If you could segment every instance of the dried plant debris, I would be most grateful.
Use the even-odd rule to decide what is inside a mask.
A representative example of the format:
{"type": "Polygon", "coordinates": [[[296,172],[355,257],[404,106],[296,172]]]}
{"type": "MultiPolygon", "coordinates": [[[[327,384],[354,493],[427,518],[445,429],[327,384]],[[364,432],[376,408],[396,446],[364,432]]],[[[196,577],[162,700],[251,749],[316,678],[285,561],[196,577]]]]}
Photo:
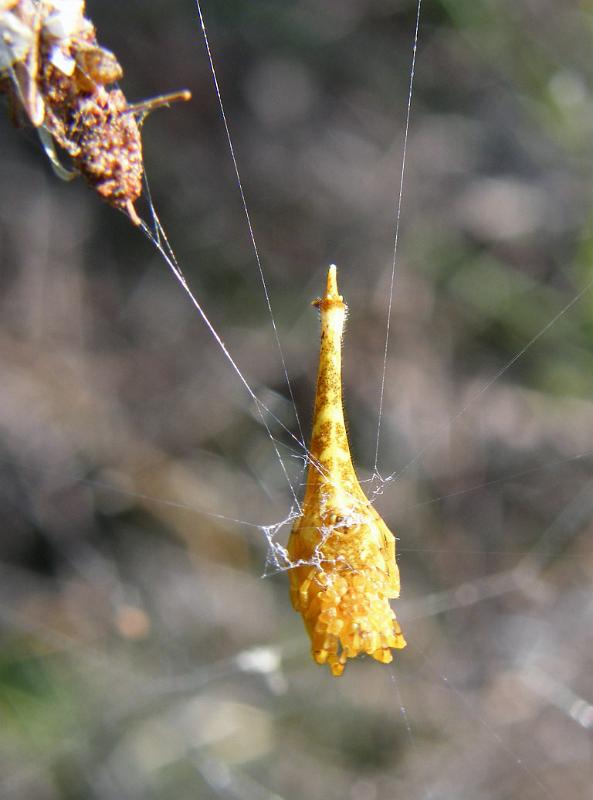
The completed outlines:
{"type": "Polygon", "coordinates": [[[108,88],[122,77],[123,71],[115,55],[98,44],[95,28],[85,14],[85,0],[0,0],[0,89],[8,95],[12,119],[17,125],[28,121],[36,128],[56,174],[67,181],[80,174],[109,204],[125,212],[135,224],[141,223],[134,206],[142,191],[143,163],[140,127],[144,116],[155,108],[189,98],[190,94],[186,91],[160,97],[138,104],[129,104],[120,88],[108,88]],[[56,154],[56,144],[70,157],[73,169],[66,169],[56,154]]]}

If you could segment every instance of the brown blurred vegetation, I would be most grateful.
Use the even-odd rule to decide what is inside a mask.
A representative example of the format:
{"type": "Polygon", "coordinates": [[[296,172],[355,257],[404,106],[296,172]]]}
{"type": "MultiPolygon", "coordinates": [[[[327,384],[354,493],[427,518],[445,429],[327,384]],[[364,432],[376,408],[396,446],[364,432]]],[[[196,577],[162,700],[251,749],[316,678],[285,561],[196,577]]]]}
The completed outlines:
{"type": "MultiPolygon", "coordinates": [[[[590,797],[593,686],[592,613],[593,289],[553,320],[592,280],[593,10],[591,3],[520,0],[424,0],[409,145],[379,461],[382,474],[398,473],[377,501],[381,514],[398,531],[403,592],[397,607],[409,644],[391,668],[360,660],[338,681],[310,661],[302,622],[289,606],[286,574],[266,574],[265,525],[287,517],[292,501],[277,458],[248,394],[153,247],[81,182],[62,184],[52,175],[33,132],[13,130],[6,114],[0,122],[0,559],[0,797],[18,800],[126,800],[130,798],[411,798],[498,800],[590,797]],[[481,395],[481,390],[551,321],[549,329],[481,395]]],[[[407,0],[273,1],[216,0],[203,5],[228,117],[299,414],[307,432],[314,392],[318,330],[310,300],[320,292],[327,263],[336,262],[350,312],[345,344],[345,393],[353,448],[362,478],[372,473],[415,5],[407,0]]],[[[101,43],[115,51],[124,68],[122,87],[131,101],[187,86],[193,103],[154,114],[144,126],[145,161],[155,205],[191,286],[256,394],[294,433],[295,422],[216,101],[194,5],[179,0],[87,3],[101,43]]],[[[293,440],[271,423],[296,481],[301,467],[293,440]]]]}

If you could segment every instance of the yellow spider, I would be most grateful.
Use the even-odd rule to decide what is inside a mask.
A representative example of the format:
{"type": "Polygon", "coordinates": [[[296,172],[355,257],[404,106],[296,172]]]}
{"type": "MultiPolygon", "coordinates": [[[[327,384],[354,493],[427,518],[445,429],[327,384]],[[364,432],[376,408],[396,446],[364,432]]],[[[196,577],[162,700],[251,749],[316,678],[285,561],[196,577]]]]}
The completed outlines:
{"type": "Polygon", "coordinates": [[[392,661],[391,648],[403,648],[406,643],[388,600],[400,596],[399,572],[395,558],[395,538],[364,494],[353,469],[343,414],[341,380],[341,344],[346,306],[337,290],[336,269],[332,264],[329,271],[325,296],[313,302],[321,314],[321,347],[307,483],[301,515],[296,521],[289,538],[288,551],[293,567],[290,572],[291,601],[295,609],[301,613],[312,644],[312,656],[318,664],[328,664],[334,676],[342,675],[347,659],[366,654],[385,664],[392,661]]]}

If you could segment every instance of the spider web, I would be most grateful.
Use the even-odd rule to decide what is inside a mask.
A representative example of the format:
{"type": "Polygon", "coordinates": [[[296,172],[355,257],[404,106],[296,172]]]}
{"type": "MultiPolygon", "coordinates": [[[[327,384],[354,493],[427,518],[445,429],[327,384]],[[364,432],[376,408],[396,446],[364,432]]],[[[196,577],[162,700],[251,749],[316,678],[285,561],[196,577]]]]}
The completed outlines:
{"type": "MultiPolygon", "coordinates": [[[[374,467],[371,483],[373,499],[382,494],[386,484],[401,477],[445,434],[449,433],[453,425],[578,302],[586,295],[593,285],[593,281],[588,282],[575,294],[501,367],[467,399],[459,410],[443,424],[403,467],[382,478],[378,469],[388,357],[404,184],[404,178],[421,7],[418,1],[416,17],[413,50],[403,143],[403,153],[396,213],[395,239],[387,306],[387,315],[383,367],[381,377],[374,467]]],[[[580,521],[583,509],[583,498],[579,496],[560,516],[542,535],[537,545],[527,552],[515,567],[500,574],[488,576],[483,582],[473,580],[469,598],[461,602],[469,604],[517,590],[517,586],[537,577],[546,558],[541,549],[541,542],[548,544],[562,530],[565,514],[570,515],[574,504],[580,521]]],[[[281,362],[299,430],[298,444],[304,449],[303,433],[273,310],[244,190],[200,2],[196,2],[211,70],[242,203],[281,362]]],[[[505,743],[503,739],[479,712],[475,718],[491,740],[539,790],[546,798],[554,796],[535,772],[505,743]]],[[[275,524],[261,527],[266,536],[269,546],[268,561],[274,570],[282,571],[292,567],[285,548],[276,541],[276,534],[292,523],[296,515],[293,507],[287,518],[275,524]]],[[[275,421],[280,422],[256,396],[216,333],[211,331],[255,403],[270,440],[274,443],[274,437],[265,420],[265,414],[271,414],[275,421]]],[[[392,679],[396,687],[398,703],[412,749],[417,752],[417,744],[408,713],[392,668],[392,679]]],[[[449,607],[458,607],[461,588],[457,587],[452,605],[450,598],[430,597],[430,613],[449,607]]],[[[436,675],[466,707],[470,715],[473,709],[461,691],[451,686],[449,676],[437,670],[436,675]]],[[[273,445],[298,509],[298,499],[276,444],[273,445]]],[[[196,306],[196,301],[185,281],[166,256],[168,263],[196,306]]],[[[567,462],[585,458],[591,453],[587,452],[568,457],[567,462]]],[[[314,468],[306,451],[303,463],[314,468]]],[[[483,483],[461,493],[483,488],[488,484],[483,483]]],[[[423,796],[432,796],[432,792],[426,789],[423,796]]],[[[429,662],[427,655],[421,650],[424,661],[429,662]]],[[[444,498],[428,501],[432,503],[444,498]]]]}
{"type": "MultiPolygon", "coordinates": [[[[462,395],[438,399],[447,412],[419,431],[407,457],[393,457],[393,414],[380,413],[382,452],[388,468],[403,464],[385,479],[369,470],[369,485],[389,520],[398,520],[400,564],[404,573],[404,596],[397,609],[411,643],[382,684],[382,674],[364,672],[378,687],[355,683],[365,705],[358,709],[361,727],[382,747],[387,739],[410,752],[394,770],[387,762],[377,775],[346,765],[335,782],[339,793],[345,779],[352,797],[362,799],[402,791],[417,797],[560,796],[562,789],[553,775],[540,767],[542,753],[578,797],[579,785],[561,743],[563,736],[579,753],[579,725],[585,736],[590,718],[586,672],[590,600],[584,592],[570,591],[554,566],[554,558],[561,550],[571,578],[579,578],[573,542],[580,540],[591,511],[586,442],[575,441],[561,421],[551,418],[550,423],[569,443],[539,460],[502,460],[493,473],[458,470],[458,478],[448,483],[434,463],[443,456],[443,438],[459,465],[451,424],[459,429],[476,408],[480,413],[469,433],[509,412],[506,386],[500,389],[501,377],[535,347],[545,347],[547,333],[555,330],[590,286],[586,283],[553,307],[545,305],[545,322],[526,326],[527,334],[514,344],[512,356],[488,365],[487,377],[465,382],[462,395]],[[541,506],[540,523],[519,541],[502,534],[497,538],[487,524],[492,490],[506,488],[541,506]],[[365,713],[383,706],[387,696],[400,708],[407,747],[382,715],[381,736],[365,713]],[[475,536],[461,536],[443,514],[440,529],[428,511],[435,506],[449,508],[469,499],[463,509],[475,536]],[[411,490],[409,478],[421,461],[427,477],[424,493],[411,490]],[[437,727],[444,732],[438,746],[430,746],[437,727]],[[442,575],[423,578],[441,563],[442,575]],[[481,504],[479,515],[471,503],[474,496],[481,504]],[[563,483],[564,468],[584,467],[570,472],[563,483]],[[527,729],[532,740],[517,738],[527,729]],[[476,547],[475,534],[486,528],[476,547]]],[[[118,664],[102,645],[96,649],[46,623],[33,628],[25,615],[5,609],[5,619],[60,651],[73,651],[100,683],[109,681],[111,702],[102,733],[128,732],[111,752],[105,747],[94,769],[93,796],[126,796],[121,762],[138,765],[138,753],[156,740],[164,751],[161,763],[176,763],[184,740],[195,743],[185,757],[215,796],[270,797],[270,781],[284,797],[283,780],[254,770],[247,757],[239,762],[213,739],[202,742],[190,733],[190,719],[202,718],[215,728],[217,707],[234,720],[240,719],[240,703],[219,702],[209,690],[219,680],[260,676],[265,691],[277,699],[288,695],[282,663],[293,685],[306,681],[307,735],[321,737],[322,746],[343,736],[346,755],[356,738],[339,706],[340,688],[328,699],[328,678],[302,659],[308,644],[296,618],[289,643],[281,631],[263,641],[282,641],[282,645],[255,650],[241,644],[265,636],[239,638],[233,657],[205,657],[196,669],[193,662],[204,647],[184,656],[174,632],[159,631],[159,651],[172,649],[171,663],[158,652],[157,669],[136,671],[127,659],[118,664]],[[134,735],[134,720],[148,720],[158,728],[141,725],[145,738],[134,735]],[[184,714],[174,701],[181,696],[188,711],[184,714]],[[183,736],[172,736],[171,730],[181,727],[183,736]]],[[[234,358],[235,349],[224,344],[230,332],[207,322],[242,393],[241,408],[247,393],[279,471],[285,514],[269,525],[260,523],[268,508],[247,522],[238,502],[230,514],[207,511],[208,507],[227,508],[237,484],[226,482],[227,494],[203,505],[193,498],[171,500],[163,482],[146,480],[144,495],[131,485],[128,496],[177,514],[193,510],[190,526],[198,527],[200,518],[229,522],[264,533],[273,571],[287,569],[278,539],[298,511],[299,483],[307,457],[298,428],[295,434],[275,395],[261,394],[266,381],[251,382],[243,358],[234,358]]],[[[312,766],[304,746],[290,751],[304,784],[308,773],[323,769],[323,790],[336,778],[331,757],[312,766]]],[[[154,214],[150,234],[184,289],[187,284],[151,204],[154,214]]],[[[121,474],[105,472],[105,480],[88,478],[85,484],[109,495],[126,496],[126,483],[121,474]]],[[[397,348],[370,379],[403,367],[409,381],[419,381],[397,348]]],[[[218,587],[199,571],[189,579],[207,586],[220,605],[207,606],[219,626],[226,625],[218,587]]],[[[351,330],[346,334],[345,355],[356,346],[356,295],[344,289],[351,306],[351,330]]],[[[104,581],[110,565],[95,557],[90,577],[104,581]]],[[[200,540],[204,560],[218,531],[209,530],[200,540]]],[[[260,718],[254,713],[248,733],[257,742],[260,718]]],[[[216,579],[233,598],[232,586],[218,569],[216,579]]],[[[152,595],[174,591],[173,583],[162,587],[152,582],[152,595]]],[[[270,770],[286,763],[279,749],[271,759],[270,770]]],[[[317,348],[315,322],[308,317],[313,354],[317,348]]],[[[363,421],[361,414],[350,414],[353,435],[363,421]]],[[[13,587],[19,574],[9,569],[4,585],[13,587]]],[[[185,530],[178,517],[163,518],[178,530],[185,530]]],[[[274,326],[272,339],[285,340],[282,326],[274,326]]],[[[249,619],[235,606],[227,613],[239,615],[248,629],[249,619]]],[[[72,739],[62,742],[63,758],[74,747],[72,739]]],[[[262,478],[264,486],[276,485],[269,470],[262,478]]],[[[265,604],[251,597],[245,604],[262,609],[265,604]]],[[[266,701],[259,698],[246,709],[264,708],[266,701]]],[[[319,292],[317,277],[305,299],[319,292]]],[[[389,292],[383,292],[379,306],[384,313],[389,292]]],[[[389,409],[395,397],[389,392],[383,407],[389,409]]],[[[179,624],[181,602],[171,625],[179,624]]],[[[395,345],[403,332],[396,322],[395,345]]],[[[165,581],[166,569],[152,573],[165,581]]],[[[199,313],[210,319],[199,302],[199,313]]],[[[245,480],[246,470],[234,477],[245,480]]],[[[575,403],[573,413],[584,413],[575,403]]]]}

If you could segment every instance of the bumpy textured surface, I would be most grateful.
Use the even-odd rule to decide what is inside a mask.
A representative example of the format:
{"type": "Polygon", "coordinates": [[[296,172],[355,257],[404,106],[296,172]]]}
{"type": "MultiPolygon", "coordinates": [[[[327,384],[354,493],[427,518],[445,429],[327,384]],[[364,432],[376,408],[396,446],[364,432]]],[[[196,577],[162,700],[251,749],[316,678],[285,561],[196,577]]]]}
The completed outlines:
{"type": "Polygon", "coordinates": [[[108,90],[100,86],[92,96],[80,101],[78,108],[78,117],[72,132],[72,139],[79,144],[79,154],[74,161],[87,181],[105,199],[112,205],[129,211],[129,204],[135,202],[141,194],[143,173],[142,147],[140,133],[134,114],[126,113],[127,105],[126,98],[120,90],[108,90]]]}
{"type": "Polygon", "coordinates": [[[346,307],[337,290],[335,267],[330,267],[326,295],[315,303],[321,313],[321,350],[307,484],[301,515],[297,520],[290,535],[288,550],[293,567],[290,572],[291,597],[294,608],[301,613],[311,640],[313,658],[320,664],[327,663],[335,676],[342,675],[347,659],[366,654],[385,664],[392,660],[391,648],[404,648],[405,641],[388,600],[399,596],[399,573],[395,559],[395,538],[364,494],[353,469],[343,416],[341,382],[341,343],[346,307]]]}
{"type": "Polygon", "coordinates": [[[108,87],[122,77],[123,71],[114,54],[99,45],[94,26],[85,16],[85,0],[62,2],[52,0],[0,0],[0,91],[9,94],[13,119],[17,122],[23,115],[38,129],[55,170],[59,176],[68,179],[79,174],[111,205],[127,213],[133,223],[141,224],[134,206],[142,191],[143,168],[141,135],[138,120],[154,108],[190,98],[189,91],[166,95],[131,106],[120,89],[108,87]],[[75,170],[65,169],[56,155],[54,141],[70,156],[75,170]]]}
{"type": "Polygon", "coordinates": [[[138,222],[133,205],[142,192],[143,163],[141,137],[139,127],[123,93],[118,89],[109,89],[105,87],[122,77],[122,71],[114,55],[98,46],[94,26],[85,19],[85,28],[76,35],[60,41],[59,46],[64,59],[73,61],[75,66],[71,75],[66,75],[54,64],[56,43],[42,37],[40,49],[40,86],[46,109],[45,125],[60,146],[68,152],[77,168],[91,186],[110,204],[127,212],[133,221],[138,222]]]}

